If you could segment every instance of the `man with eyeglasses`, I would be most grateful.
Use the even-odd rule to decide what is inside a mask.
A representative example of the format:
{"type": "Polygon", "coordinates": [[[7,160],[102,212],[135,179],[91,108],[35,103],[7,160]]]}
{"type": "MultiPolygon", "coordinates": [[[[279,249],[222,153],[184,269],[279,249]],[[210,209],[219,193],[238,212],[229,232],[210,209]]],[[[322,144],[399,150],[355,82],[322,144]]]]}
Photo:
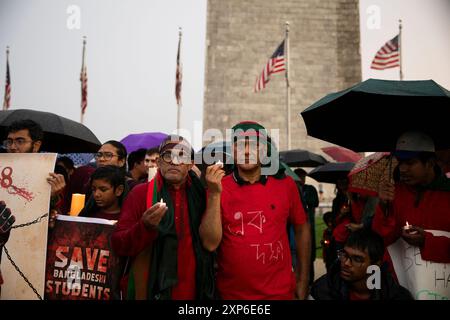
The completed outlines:
{"type": "Polygon", "coordinates": [[[343,249],[338,252],[338,259],[330,269],[328,273],[315,281],[311,289],[310,299],[319,300],[412,300],[412,297],[408,290],[396,283],[391,275],[381,267],[381,263],[384,251],[383,239],[376,233],[369,229],[362,229],[351,233],[343,249]],[[374,277],[380,276],[379,281],[375,280],[374,282],[368,281],[372,275],[371,271],[367,269],[371,266],[378,266],[373,270],[380,270],[380,272],[375,271],[374,277]],[[369,288],[368,283],[375,284],[369,288]],[[375,287],[378,281],[379,287],[375,287]]]}
{"type": "MultiPolygon", "coordinates": [[[[151,181],[136,186],[128,195],[121,209],[121,215],[111,239],[113,248],[118,255],[133,257],[129,274],[127,299],[143,300],[148,299],[164,300],[168,299],[179,300],[211,299],[213,295],[213,265],[212,254],[203,249],[198,230],[202,215],[212,206],[219,204],[220,197],[215,196],[220,182],[211,183],[207,196],[204,188],[197,176],[192,172],[193,162],[193,150],[188,141],[181,136],[171,135],[166,138],[159,147],[158,172],[151,181]]],[[[216,176],[221,179],[220,170],[216,176]]]]}
{"type": "MultiPolygon", "coordinates": [[[[3,141],[3,145],[6,149],[7,153],[38,153],[43,142],[44,134],[41,126],[33,120],[26,119],[24,120],[19,120],[12,123],[7,129],[7,139],[3,141]]],[[[53,199],[60,196],[64,189],[66,184],[63,175],[51,172],[47,180],[51,187],[51,193],[53,199]]]]}

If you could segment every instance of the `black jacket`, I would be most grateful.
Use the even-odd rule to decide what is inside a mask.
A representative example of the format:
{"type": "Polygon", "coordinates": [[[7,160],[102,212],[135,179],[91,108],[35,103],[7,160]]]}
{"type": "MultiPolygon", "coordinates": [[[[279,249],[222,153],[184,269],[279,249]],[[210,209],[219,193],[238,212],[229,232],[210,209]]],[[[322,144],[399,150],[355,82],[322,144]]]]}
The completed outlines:
{"type": "MultiPolygon", "coordinates": [[[[316,300],[349,300],[349,291],[347,283],[340,277],[340,264],[336,263],[330,270],[329,273],[316,280],[311,288],[311,296],[316,300]]],[[[381,289],[377,289],[373,290],[370,300],[413,300],[413,298],[408,290],[396,283],[390,274],[381,268],[381,289]]]]}

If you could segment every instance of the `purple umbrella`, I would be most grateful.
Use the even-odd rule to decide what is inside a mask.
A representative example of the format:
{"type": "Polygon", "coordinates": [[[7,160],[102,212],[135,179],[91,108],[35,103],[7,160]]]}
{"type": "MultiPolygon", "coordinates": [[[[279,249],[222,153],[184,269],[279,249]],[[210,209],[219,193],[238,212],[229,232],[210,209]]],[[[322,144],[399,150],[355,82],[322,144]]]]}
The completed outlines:
{"type": "Polygon", "coordinates": [[[160,132],[148,132],[146,133],[134,134],[130,134],[120,141],[126,148],[128,154],[129,153],[142,148],[148,149],[159,146],[159,145],[168,135],[160,132]]]}

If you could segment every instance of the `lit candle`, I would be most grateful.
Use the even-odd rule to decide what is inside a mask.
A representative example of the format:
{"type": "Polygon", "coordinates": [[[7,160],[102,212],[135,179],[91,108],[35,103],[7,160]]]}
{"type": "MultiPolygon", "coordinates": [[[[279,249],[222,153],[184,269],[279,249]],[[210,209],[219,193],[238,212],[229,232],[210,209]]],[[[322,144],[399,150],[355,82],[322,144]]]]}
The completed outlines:
{"type": "Polygon", "coordinates": [[[411,230],[412,226],[413,225],[410,225],[406,220],[406,225],[403,227],[406,232],[410,234],[417,234],[418,232],[419,231],[413,230],[411,230]]]}
{"type": "Polygon", "coordinates": [[[218,160],[216,163],[216,165],[218,165],[223,168],[224,165],[223,164],[221,161],[222,160],[218,160]]]}
{"type": "Polygon", "coordinates": [[[68,213],[72,216],[77,216],[84,207],[85,203],[85,194],[72,194],[72,199],[70,213],[68,213]]]}
{"type": "Polygon", "coordinates": [[[160,203],[160,206],[166,206],[166,204],[163,200],[162,197],[159,203],[160,203]]]}

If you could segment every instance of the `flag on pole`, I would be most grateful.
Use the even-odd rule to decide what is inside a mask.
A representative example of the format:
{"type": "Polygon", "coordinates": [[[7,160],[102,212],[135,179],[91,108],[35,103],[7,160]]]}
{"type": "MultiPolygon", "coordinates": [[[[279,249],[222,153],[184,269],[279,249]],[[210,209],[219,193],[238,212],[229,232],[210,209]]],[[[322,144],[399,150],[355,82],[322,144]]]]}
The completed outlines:
{"type": "Polygon", "coordinates": [[[280,45],[277,48],[268,61],[256,81],[254,89],[254,92],[258,92],[265,88],[270,79],[270,76],[273,74],[285,71],[285,57],[284,52],[285,44],[285,40],[284,39],[280,45]]]}
{"type": "Polygon", "coordinates": [[[400,65],[399,46],[398,35],[392,39],[387,42],[376,54],[372,62],[371,69],[382,70],[390,68],[399,67],[400,65]]]}
{"type": "Polygon", "coordinates": [[[180,59],[181,38],[181,31],[180,29],[179,35],[179,39],[177,57],[176,77],[175,94],[176,99],[178,107],[180,107],[182,103],[181,95],[182,85],[182,65],[180,59]]]}
{"type": "Polygon", "coordinates": [[[82,64],[80,77],[81,85],[81,124],[83,121],[83,116],[87,107],[87,80],[88,82],[87,73],[87,68],[85,64],[85,55],[86,39],[84,39],[83,42],[83,47],[82,64]]]}
{"type": "Polygon", "coordinates": [[[6,75],[5,88],[4,97],[3,110],[5,110],[9,109],[10,105],[11,93],[11,82],[9,66],[9,48],[7,48],[7,56],[6,75]]]}

